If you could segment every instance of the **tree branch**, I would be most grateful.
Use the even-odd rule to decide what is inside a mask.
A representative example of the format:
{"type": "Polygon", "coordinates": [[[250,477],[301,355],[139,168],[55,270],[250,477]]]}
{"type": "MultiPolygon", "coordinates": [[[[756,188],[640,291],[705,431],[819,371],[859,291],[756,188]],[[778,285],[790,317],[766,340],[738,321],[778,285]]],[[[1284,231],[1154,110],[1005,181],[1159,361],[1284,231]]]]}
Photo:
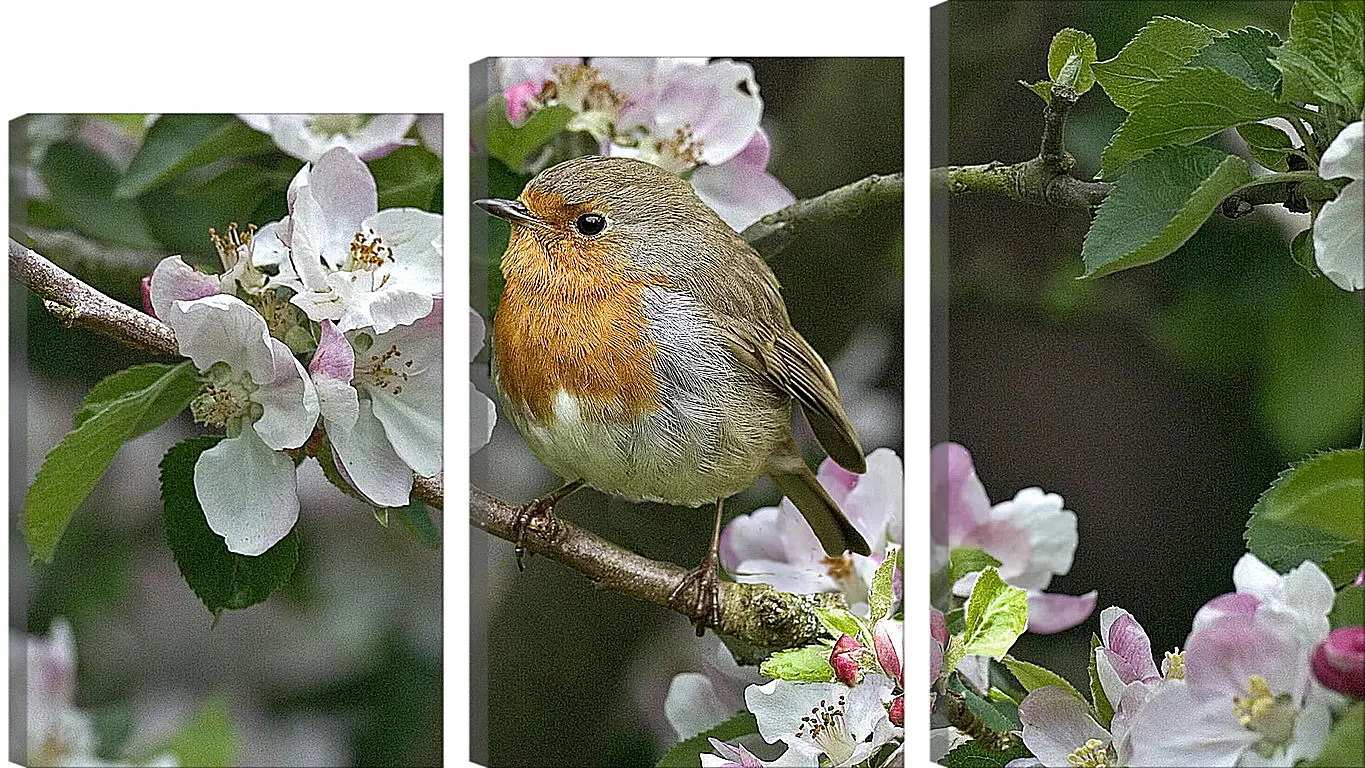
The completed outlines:
{"type": "Polygon", "coordinates": [[[71,275],[44,257],[11,238],[8,245],[10,275],[43,299],[45,307],[66,327],[81,327],[113,339],[123,344],[165,356],[180,357],[173,330],[155,318],[112,299],[71,275]]]}
{"type": "Polygon", "coordinates": [[[896,173],[889,175],[872,175],[812,198],[798,201],[783,209],[764,217],[744,230],[742,235],[764,258],[771,258],[786,247],[800,231],[811,225],[826,224],[839,218],[854,217],[862,213],[869,206],[899,201],[903,198],[904,173],[896,173]]]}
{"type": "MultiPolygon", "coordinates": [[[[10,276],[44,299],[44,306],[67,328],[78,327],[93,331],[125,345],[149,351],[162,356],[181,357],[173,330],[157,319],[111,298],[73,276],[40,254],[10,238],[8,248],[10,276]]],[[[442,473],[430,478],[414,474],[413,496],[429,506],[439,509],[443,507],[442,473]]]]}
{"type": "MultiPolygon", "coordinates": [[[[1038,157],[1014,164],[993,161],[983,164],[930,168],[931,188],[944,190],[951,194],[987,193],[1001,195],[1017,202],[1052,208],[1089,209],[1102,204],[1113,186],[1109,183],[1079,179],[1070,174],[1076,161],[1064,148],[1065,121],[1070,109],[1079,97],[1070,87],[1053,84],[1050,100],[1043,110],[1043,132],[1038,157]]],[[[1250,186],[1227,197],[1219,209],[1226,218],[1236,218],[1251,212],[1257,205],[1282,204],[1291,211],[1306,212],[1308,208],[1301,190],[1302,179],[1296,181],[1291,173],[1284,181],[1250,186]]]]}
{"type": "MultiPolygon", "coordinates": [[[[528,552],[541,554],[587,576],[600,589],[605,589],[671,609],[669,597],[688,572],[676,565],[642,557],[558,517],[553,531],[544,533],[528,530],[525,539],[528,552]]],[[[842,597],[834,594],[800,595],[780,592],[768,585],[721,582],[721,623],[716,631],[763,649],[791,648],[813,643],[824,631],[813,609],[818,608],[846,607],[842,597]]],[[[500,539],[516,541],[513,529],[520,509],[470,485],[470,523],[500,539]]]]}

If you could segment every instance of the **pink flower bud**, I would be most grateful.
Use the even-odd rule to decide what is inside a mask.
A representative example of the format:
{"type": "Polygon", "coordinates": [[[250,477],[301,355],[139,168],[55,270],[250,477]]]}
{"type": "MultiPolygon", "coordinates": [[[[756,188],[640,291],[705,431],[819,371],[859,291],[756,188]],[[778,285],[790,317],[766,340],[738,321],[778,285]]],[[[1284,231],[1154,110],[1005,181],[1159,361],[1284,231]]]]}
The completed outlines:
{"type": "Polygon", "coordinates": [[[1365,570],[1362,570],[1358,575],[1353,582],[1354,585],[1359,586],[1365,586],[1365,570]]]}
{"type": "Polygon", "coordinates": [[[931,635],[942,647],[948,645],[949,635],[946,624],[946,619],[943,613],[937,610],[931,608],[930,619],[931,635]]]}
{"type": "Polygon", "coordinates": [[[875,625],[873,636],[874,647],[879,664],[884,672],[895,680],[900,680],[902,676],[902,666],[899,647],[902,641],[903,623],[895,620],[881,620],[875,625]]]}
{"type": "Polygon", "coordinates": [[[856,685],[860,678],[859,668],[856,657],[862,646],[851,636],[844,634],[834,645],[829,661],[835,671],[836,679],[850,686],[856,685]]]}
{"type": "Polygon", "coordinates": [[[1317,645],[1312,656],[1312,668],[1315,676],[1324,686],[1356,698],[1365,699],[1365,627],[1344,627],[1332,631],[1325,640],[1317,645]]]}
{"type": "Polygon", "coordinates": [[[151,275],[146,275],[141,278],[141,295],[144,313],[156,318],[156,314],[153,308],[151,297],[151,275]]]}
{"type": "Polygon", "coordinates": [[[892,700],[889,711],[888,716],[893,725],[903,728],[904,722],[904,695],[898,695],[892,700]]]}

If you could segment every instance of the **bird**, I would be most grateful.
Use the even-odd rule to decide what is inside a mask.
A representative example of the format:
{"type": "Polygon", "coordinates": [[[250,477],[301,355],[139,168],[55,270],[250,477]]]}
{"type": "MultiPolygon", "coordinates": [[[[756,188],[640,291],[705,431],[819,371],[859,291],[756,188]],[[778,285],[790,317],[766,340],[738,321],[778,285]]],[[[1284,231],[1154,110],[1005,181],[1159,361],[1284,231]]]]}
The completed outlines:
{"type": "Polygon", "coordinates": [[[516,528],[518,566],[528,531],[553,532],[553,505],[584,485],[629,499],[692,507],[716,505],[711,544],[701,563],[673,589],[669,604],[693,618],[699,635],[706,625],[719,626],[718,544],[724,502],[767,474],[800,511],[829,556],[870,553],[867,542],[830,497],[800,455],[791,427],[793,403],[799,405],[824,451],[840,466],[861,475],[867,467],[856,432],[840,403],[836,382],[822,358],[792,325],[773,271],[756,251],[699,198],[686,180],[660,167],[633,158],[585,156],[548,167],[529,181],[517,200],[482,199],[473,204],[511,224],[510,238],[500,263],[505,283],[493,320],[492,375],[506,414],[540,462],[568,482],[556,491],[520,507],[516,528]]]}

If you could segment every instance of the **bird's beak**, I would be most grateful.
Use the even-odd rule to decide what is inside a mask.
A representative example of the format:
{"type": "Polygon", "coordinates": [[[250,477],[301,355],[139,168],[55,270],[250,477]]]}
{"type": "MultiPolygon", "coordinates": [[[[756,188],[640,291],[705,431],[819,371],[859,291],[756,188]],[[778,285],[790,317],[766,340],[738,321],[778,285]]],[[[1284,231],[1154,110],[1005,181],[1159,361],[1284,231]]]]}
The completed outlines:
{"type": "Polygon", "coordinates": [[[488,213],[513,223],[536,227],[544,226],[543,222],[532,215],[525,205],[519,201],[499,199],[480,199],[472,203],[488,213]]]}

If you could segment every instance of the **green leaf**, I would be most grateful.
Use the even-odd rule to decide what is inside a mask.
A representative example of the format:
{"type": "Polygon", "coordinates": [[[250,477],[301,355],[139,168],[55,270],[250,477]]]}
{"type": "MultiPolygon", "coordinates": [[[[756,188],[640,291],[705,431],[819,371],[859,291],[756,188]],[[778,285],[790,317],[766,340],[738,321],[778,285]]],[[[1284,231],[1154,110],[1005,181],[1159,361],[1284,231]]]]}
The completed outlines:
{"type": "Polygon", "coordinates": [[[827,630],[836,638],[844,634],[857,638],[863,630],[863,626],[857,618],[846,609],[830,609],[817,606],[814,610],[818,619],[827,630]]]}
{"type": "Polygon", "coordinates": [[[1000,731],[1019,730],[1022,726],[1018,718],[1017,707],[1009,700],[993,702],[981,696],[969,687],[961,691],[966,704],[969,710],[978,715],[987,726],[993,730],[1000,731]]]}
{"type": "Polygon", "coordinates": [[[1298,0],[1291,11],[1290,41],[1273,52],[1273,63],[1284,75],[1283,98],[1314,104],[1330,102],[1345,108],[1352,115],[1359,116],[1365,96],[1365,5],[1358,0],[1298,0]]]}
{"type": "Polygon", "coordinates": [[[194,467],[201,454],[220,442],[221,436],[203,436],[185,440],[170,449],[161,462],[161,481],[167,539],[181,574],[198,597],[215,616],[225,609],[241,609],[265,600],[272,591],[290,578],[298,561],[298,536],[292,531],[262,555],[250,556],[229,552],[223,539],[210,529],[196,495],[193,479],[194,467]]]}
{"type": "Polygon", "coordinates": [[[25,533],[34,558],[49,563],[71,516],[93,489],[123,443],[160,425],[182,411],[198,391],[198,379],[189,361],[180,364],[141,366],[116,373],[97,384],[76,414],[76,425],[48,454],[27,494],[25,509],[25,533]]]}
{"type": "Polygon", "coordinates": [[[1088,665],[1089,687],[1093,702],[1093,709],[1096,715],[1097,722],[1106,729],[1110,728],[1111,723],[1114,712],[1112,704],[1108,701],[1098,674],[1097,659],[1098,650],[1102,644],[1099,635],[1092,633],[1088,665]]]}
{"type": "Polygon", "coordinates": [[[1029,89],[1043,99],[1045,103],[1050,104],[1052,83],[1048,79],[1031,84],[1023,80],[1017,80],[1019,84],[1029,89]]]}
{"type": "Polygon", "coordinates": [[[508,120],[505,102],[500,95],[489,101],[487,110],[488,130],[487,136],[489,153],[515,171],[522,169],[528,157],[566,127],[574,113],[571,108],[561,105],[548,106],[533,112],[521,126],[513,126],[508,120]]]}
{"type": "Polygon", "coordinates": [[[1226,72],[1210,68],[1189,68],[1176,71],[1146,94],[1116,132],[1101,156],[1102,175],[1112,178],[1119,169],[1152,151],[1165,146],[1189,145],[1231,127],[1289,113],[1291,109],[1266,92],[1251,87],[1226,72]]]}
{"type": "Polygon", "coordinates": [[[776,652],[763,661],[760,667],[760,673],[772,678],[800,682],[828,682],[834,679],[835,673],[828,660],[832,648],[822,645],[812,645],[801,648],[789,649],[776,652]]]}
{"type": "Polygon", "coordinates": [[[1226,196],[1251,179],[1249,167],[1244,159],[1203,147],[1171,147],[1161,149],[1132,164],[1116,182],[1099,208],[1083,243],[1082,255],[1087,277],[1095,277],[1156,261],[1174,252],[1198,230],[1226,196]]]}
{"type": "Polygon", "coordinates": [[[658,768],[696,768],[700,763],[700,755],[709,753],[713,750],[708,739],[713,738],[725,742],[732,742],[744,736],[758,733],[755,716],[750,712],[742,711],[710,729],[678,743],[669,748],[658,764],[658,768]]]}
{"type": "Polygon", "coordinates": [[[1027,605],[1026,594],[1023,589],[1005,584],[994,567],[987,567],[979,576],[966,605],[966,628],[963,636],[965,653],[999,658],[1006,653],[1025,629],[1027,618],[1027,605]]]}
{"type": "Polygon", "coordinates": [[[421,544],[430,549],[439,549],[442,541],[441,531],[436,526],[431,517],[429,508],[420,502],[414,501],[405,507],[393,508],[389,512],[403,524],[403,526],[415,535],[421,544]]]}
{"type": "Polygon", "coordinates": [[[1065,28],[1056,33],[1049,47],[1048,60],[1048,70],[1052,81],[1071,85],[1077,95],[1083,94],[1094,85],[1095,79],[1091,66],[1097,59],[1095,41],[1088,33],[1071,28],[1065,28]],[[1067,78],[1060,77],[1072,55],[1077,57],[1073,72],[1069,73],[1067,78]]]}
{"type": "Polygon", "coordinates": [[[1306,764],[1315,768],[1341,768],[1345,766],[1365,766],[1365,702],[1355,701],[1337,721],[1330,731],[1326,745],[1314,760],[1306,764]]]}
{"type": "Polygon", "coordinates": [[[1263,123],[1248,123],[1237,127],[1237,131],[1248,146],[1248,150],[1254,160],[1267,169],[1283,173],[1288,171],[1288,156],[1294,152],[1290,137],[1282,130],[1263,123]]]}
{"type": "Polygon", "coordinates": [[[187,174],[157,186],[141,194],[136,200],[151,231],[168,250],[184,254],[188,263],[218,263],[208,230],[212,227],[222,234],[230,222],[239,222],[243,228],[253,222],[249,215],[272,194],[271,181],[266,172],[254,165],[237,165],[205,179],[198,178],[203,174],[187,174]],[[202,257],[212,257],[212,262],[206,262],[202,257]]]}
{"type": "Polygon", "coordinates": [[[236,746],[229,716],[227,698],[222,695],[214,695],[202,704],[191,719],[187,722],[171,737],[145,753],[142,763],[168,752],[176,757],[178,764],[182,766],[201,766],[205,768],[223,768],[234,765],[233,756],[236,746]]]}
{"type": "Polygon", "coordinates": [[[117,186],[115,194],[121,198],[132,198],[183,173],[192,168],[225,158],[267,154],[276,150],[271,137],[248,126],[233,115],[192,114],[170,114],[160,116],[148,131],[146,137],[117,186]]]}
{"type": "Polygon", "coordinates": [[[1348,449],[1322,453],[1305,460],[1282,472],[1253,507],[1245,536],[1250,551],[1281,572],[1297,566],[1306,558],[1319,564],[1336,585],[1348,584],[1365,566],[1365,485],[1365,450],[1348,449]]]}
{"type": "Polygon", "coordinates": [[[1330,624],[1333,629],[1365,625],[1365,586],[1351,584],[1339,590],[1334,601],[1333,607],[1329,616],[1330,624]]]}
{"type": "Polygon", "coordinates": [[[1175,17],[1160,16],[1153,19],[1112,59],[1095,63],[1092,67],[1096,79],[1114,104],[1126,111],[1132,111],[1147,92],[1164,80],[1168,74],[1183,66],[1219,34],[1216,30],[1175,17]]]}
{"type": "Polygon", "coordinates": [[[894,592],[893,588],[894,574],[898,562],[901,558],[901,550],[897,548],[885,558],[875,571],[869,593],[869,621],[873,622],[887,617],[894,602],[894,592]]]}
{"type": "Polygon", "coordinates": [[[1226,72],[1249,86],[1263,91],[1277,97],[1281,82],[1280,72],[1269,61],[1272,48],[1280,45],[1281,41],[1278,35],[1266,30],[1251,27],[1239,30],[1233,30],[1215,39],[1188,62],[1188,67],[1212,67],[1226,72]]]}
{"type": "Polygon", "coordinates": [[[1253,518],[1249,523],[1245,535],[1249,550],[1265,562],[1280,571],[1287,571],[1308,560],[1321,564],[1327,563],[1346,550],[1350,542],[1347,538],[1305,524],[1253,518]]]}
{"type": "Polygon", "coordinates": [[[158,243],[150,232],[135,201],[115,198],[114,192],[119,180],[119,172],[95,150],[79,142],[63,141],[50,146],[39,166],[39,172],[51,194],[51,202],[63,225],[68,226],[103,243],[141,249],[154,249],[158,243]]]}
{"type": "Polygon", "coordinates": [[[998,567],[1001,562],[981,549],[960,546],[952,549],[950,553],[950,578],[954,583],[969,573],[980,571],[988,567],[998,567]]]}
{"type": "Polygon", "coordinates": [[[82,404],[75,413],[73,419],[73,426],[77,427],[112,404],[116,400],[130,394],[150,387],[176,367],[189,366],[189,362],[177,364],[151,363],[132,366],[109,375],[96,384],[87,394],[82,404]]]}
{"type": "Polygon", "coordinates": [[[1049,686],[1054,686],[1060,688],[1081,701],[1085,701],[1084,697],[1067,681],[1059,675],[1043,667],[1006,655],[1001,658],[1001,662],[1007,667],[1025,689],[1030,692],[1038,688],[1049,686]]]}
{"type": "Polygon", "coordinates": [[[1020,744],[1008,752],[1003,752],[987,749],[979,741],[969,740],[950,751],[939,763],[947,768],[1003,768],[1012,760],[1032,756],[1025,745],[1020,744]]]}
{"type": "Polygon", "coordinates": [[[427,149],[417,146],[404,146],[367,163],[375,179],[378,193],[378,204],[380,209],[403,207],[426,209],[432,199],[435,190],[442,180],[443,168],[441,159],[427,149]]]}

